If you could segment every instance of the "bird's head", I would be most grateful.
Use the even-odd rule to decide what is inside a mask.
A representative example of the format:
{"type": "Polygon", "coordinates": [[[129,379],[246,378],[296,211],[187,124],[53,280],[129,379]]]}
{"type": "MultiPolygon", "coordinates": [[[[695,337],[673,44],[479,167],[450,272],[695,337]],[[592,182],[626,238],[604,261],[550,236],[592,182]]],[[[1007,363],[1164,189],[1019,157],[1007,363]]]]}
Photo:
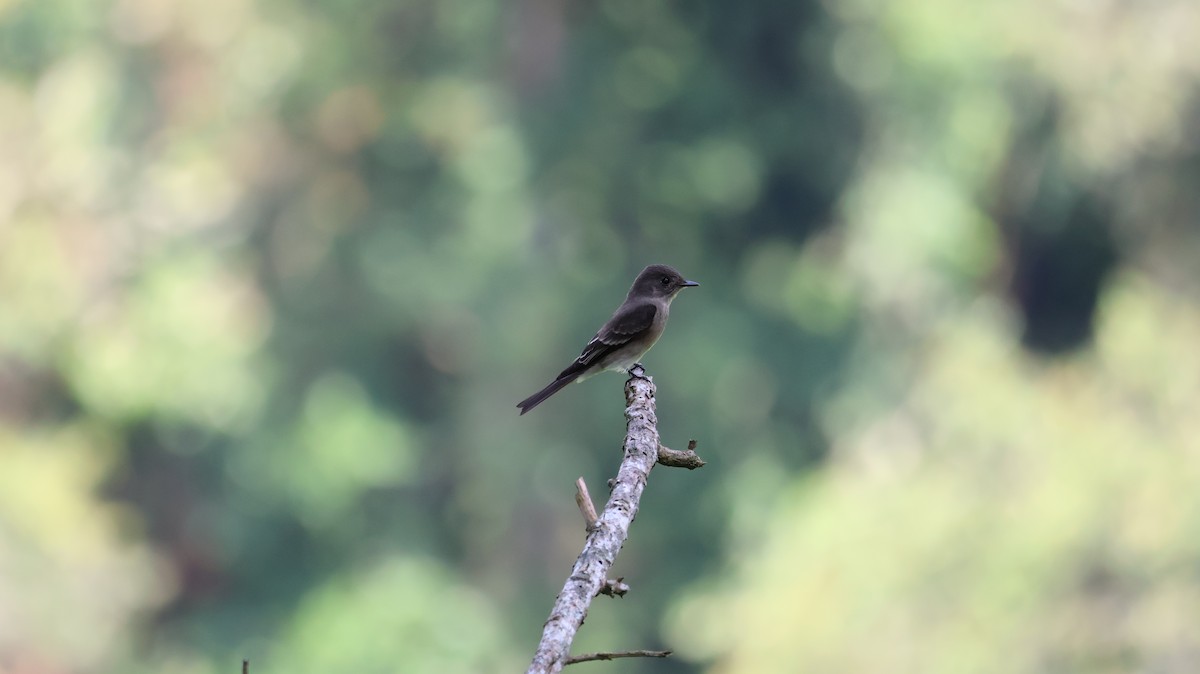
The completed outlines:
{"type": "Polygon", "coordinates": [[[685,279],[680,273],[671,267],[666,265],[655,264],[647,267],[641,271],[635,280],[630,292],[630,296],[637,295],[648,297],[659,297],[672,298],[681,290],[687,287],[698,286],[699,283],[685,279]]]}

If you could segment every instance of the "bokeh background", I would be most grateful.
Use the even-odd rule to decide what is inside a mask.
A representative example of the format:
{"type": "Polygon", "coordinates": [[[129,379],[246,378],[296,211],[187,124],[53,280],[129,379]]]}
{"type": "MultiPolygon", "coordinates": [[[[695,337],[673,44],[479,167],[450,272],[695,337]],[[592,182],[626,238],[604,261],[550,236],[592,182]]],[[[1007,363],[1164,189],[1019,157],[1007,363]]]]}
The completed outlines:
{"type": "Polygon", "coordinates": [[[708,468],[656,471],[616,571],[634,588],[626,599],[597,601],[575,649],[673,648],[673,660],[580,665],[591,672],[1182,673],[1200,670],[1200,5],[1193,0],[766,0],[746,3],[649,0],[0,0],[0,673],[232,674],[248,656],[255,674],[520,672],[583,538],[571,482],[583,474],[599,497],[619,461],[623,433],[621,377],[599,376],[519,418],[514,405],[569,363],[645,263],[668,262],[704,284],[677,300],[670,330],[644,362],[656,378],[663,441],[678,448],[695,437],[708,468]]]}

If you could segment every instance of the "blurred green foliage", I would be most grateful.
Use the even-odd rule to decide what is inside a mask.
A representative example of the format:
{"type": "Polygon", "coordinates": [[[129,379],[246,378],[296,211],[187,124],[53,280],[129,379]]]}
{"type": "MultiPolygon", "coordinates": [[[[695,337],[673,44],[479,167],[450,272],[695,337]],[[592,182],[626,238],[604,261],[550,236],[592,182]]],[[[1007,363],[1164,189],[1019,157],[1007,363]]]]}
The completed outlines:
{"type": "Polygon", "coordinates": [[[668,262],[704,285],[680,298],[664,342],[648,356],[667,445],[699,439],[704,471],[657,471],[617,570],[634,588],[626,600],[597,602],[575,649],[674,648],[676,659],[621,663],[618,672],[1191,672],[1198,661],[1199,536],[1200,406],[1200,146],[1197,131],[1200,7],[1186,0],[1145,3],[915,0],[669,4],[660,0],[463,2],[251,0],[0,0],[0,667],[3,674],[64,672],[233,673],[247,656],[256,672],[509,672],[523,667],[583,536],[571,485],[582,474],[596,491],[616,468],[623,429],[620,377],[598,377],[519,419],[513,405],[568,363],[645,263],[668,262]]]}

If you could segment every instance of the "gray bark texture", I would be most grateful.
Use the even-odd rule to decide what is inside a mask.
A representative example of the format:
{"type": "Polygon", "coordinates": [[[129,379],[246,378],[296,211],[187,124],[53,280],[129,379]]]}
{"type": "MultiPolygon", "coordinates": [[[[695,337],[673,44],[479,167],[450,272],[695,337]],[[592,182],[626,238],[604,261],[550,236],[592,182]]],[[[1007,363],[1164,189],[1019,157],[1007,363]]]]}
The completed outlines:
{"type": "Polygon", "coordinates": [[[561,671],[568,662],[571,646],[576,633],[586,617],[591,602],[606,581],[608,572],[627,537],[629,528],[637,513],[640,499],[649,474],[659,457],[659,439],[655,409],[655,386],[638,365],[625,385],[627,430],[623,448],[624,455],[608,501],[588,535],[583,549],[556,600],[527,674],[547,674],[561,671]]]}

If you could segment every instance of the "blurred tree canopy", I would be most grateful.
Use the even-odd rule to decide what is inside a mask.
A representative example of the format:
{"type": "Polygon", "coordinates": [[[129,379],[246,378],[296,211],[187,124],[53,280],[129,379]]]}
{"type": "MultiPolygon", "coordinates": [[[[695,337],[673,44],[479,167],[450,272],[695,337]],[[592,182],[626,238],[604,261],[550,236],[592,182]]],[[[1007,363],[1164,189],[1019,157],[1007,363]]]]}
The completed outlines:
{"type": "Polygon", "coordinates": [[[671,647],[673,660],[623,663],[621,671],[797,672],[1191,672],[1200,658],[1200,547],[1200,425],[1200,190],[1200,6],[1193,2],[857,0],[668,3],[663,1],[0,0],[0,635],[0,673],[230,673],[248,656],[255,672],[507,672],[522,668],[582,537],[571,494],[576,475],[602,485],[617,463],[622,427],[619,376],[598,377],[519,419],[513,406],[566,364],[645,263],[670,262],[704,285],[677,302],[670,330],[645,363],[658,382],[660,430],[670,446],[696,437],[709,466],[699,473],[657,472],[618,567],[634,589],[624,601],[595,604],[577,650],[671,647]]]}

